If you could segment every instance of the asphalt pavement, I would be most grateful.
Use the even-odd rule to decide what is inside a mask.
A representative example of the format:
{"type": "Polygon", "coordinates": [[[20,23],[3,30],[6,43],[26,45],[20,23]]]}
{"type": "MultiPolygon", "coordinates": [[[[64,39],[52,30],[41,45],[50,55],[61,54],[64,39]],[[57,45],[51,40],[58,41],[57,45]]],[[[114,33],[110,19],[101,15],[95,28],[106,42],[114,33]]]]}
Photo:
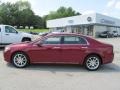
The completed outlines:
{"type": "Polygon", "coordinates": [[[18,69],[14,67],[10,64],[5,62],[3,58],[3,49],[0,49],[0,90],[120,90],[120,44],[118,44],[118,41],[120,41],[120,38],[116,38],[114,39],[98,39],[98,40],[109,43],[113,44],[114,46],[115,57],[113,63],[105,65],[102,65],[99,70],[95,71],[88,71],[82,67],[78,65],[44,65],[40,64],[36,65],[30,65],[29,67],[21,69],[18,69]]]}

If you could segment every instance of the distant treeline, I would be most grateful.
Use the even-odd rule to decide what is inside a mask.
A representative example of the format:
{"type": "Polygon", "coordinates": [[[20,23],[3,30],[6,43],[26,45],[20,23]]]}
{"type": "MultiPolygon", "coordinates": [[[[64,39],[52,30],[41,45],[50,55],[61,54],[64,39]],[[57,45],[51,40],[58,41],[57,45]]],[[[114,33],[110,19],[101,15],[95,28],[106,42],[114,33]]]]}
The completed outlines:
{"type": "Polygon", "coordinates": [[[15,3],[6,2],[8,3],[2,3],[1,1],[0,8],[0,24],[5,24],[15,26],[18,28],[20,28],[22,26],[24,29],[27,26],[29,29],[32,25],[32,27],[37,28],[46,28],[46,20],[49,20],[58,18],[67,17],[71,16],[80,15],[80,13],[75,11],[70,7],[68,8],[64,7],[60,7],[57,11],[51,11],[48,15],[44,15],[43,17],[36,15],[35,14],[33,10],[31,8],[31,4],[27,1],[19,1],[15,3]]]}

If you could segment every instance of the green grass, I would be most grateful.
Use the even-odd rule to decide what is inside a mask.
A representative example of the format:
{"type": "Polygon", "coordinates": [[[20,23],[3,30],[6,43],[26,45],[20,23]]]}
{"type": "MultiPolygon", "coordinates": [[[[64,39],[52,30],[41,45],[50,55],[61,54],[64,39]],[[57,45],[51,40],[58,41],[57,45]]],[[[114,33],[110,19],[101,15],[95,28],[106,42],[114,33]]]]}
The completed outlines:
{"type": "Polygon", "coordinates": [[[48,32],[50,30],[46,29],[18,29],[18,31],[25,32],[33,32],[37,33],[44,32],[48,32]]]}

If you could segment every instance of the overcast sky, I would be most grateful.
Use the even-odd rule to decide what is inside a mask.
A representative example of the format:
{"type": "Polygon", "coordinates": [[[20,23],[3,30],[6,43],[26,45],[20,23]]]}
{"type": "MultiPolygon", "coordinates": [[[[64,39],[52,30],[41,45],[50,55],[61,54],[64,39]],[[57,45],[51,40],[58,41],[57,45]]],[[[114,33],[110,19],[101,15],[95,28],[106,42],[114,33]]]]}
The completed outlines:
{"type": "MultiPolygon", "coordinates": [[[[29,1],[31,4],[32,8],[35,13],[36,14],[42,16],[47,14],[51,11],[53,11],[57,10],[60,6],[71,7],[75,10],[83,14],[95,12],[108,15],[109,16],[120,18],[120,0],[28,0],[27,1],[29,1]]],[[[1,0],[2,2],[6,2],[8,1],[12,3],[16,2],[17,1],[19,0],[1,0]]],[[[26,1],[26,0],[23,0],[21,1],[26,1]]]]}

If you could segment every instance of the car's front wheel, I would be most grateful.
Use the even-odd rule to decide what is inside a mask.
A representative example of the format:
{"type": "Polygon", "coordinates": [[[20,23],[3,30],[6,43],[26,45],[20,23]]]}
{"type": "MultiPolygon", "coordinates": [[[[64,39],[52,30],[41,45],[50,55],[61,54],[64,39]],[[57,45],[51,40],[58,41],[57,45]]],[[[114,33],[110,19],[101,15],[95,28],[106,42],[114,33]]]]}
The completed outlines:
{"type": "Polygon", "coordinates": [[[95,71],[96,70],[100,67],[101,63],[101,59],[96,55],[92,55],[88,56],[85,60],[85,63],[84,64],[86,68],[87,69],[91,71],[95,71]]]}
{"type": "Polygon", "coordinates": [[[26,67],[29,63],[29,61],[27,55],[26,55],[22,52],[16,52],[12,57],[12,63],[15,67],[20,68],[26,67]]]}

